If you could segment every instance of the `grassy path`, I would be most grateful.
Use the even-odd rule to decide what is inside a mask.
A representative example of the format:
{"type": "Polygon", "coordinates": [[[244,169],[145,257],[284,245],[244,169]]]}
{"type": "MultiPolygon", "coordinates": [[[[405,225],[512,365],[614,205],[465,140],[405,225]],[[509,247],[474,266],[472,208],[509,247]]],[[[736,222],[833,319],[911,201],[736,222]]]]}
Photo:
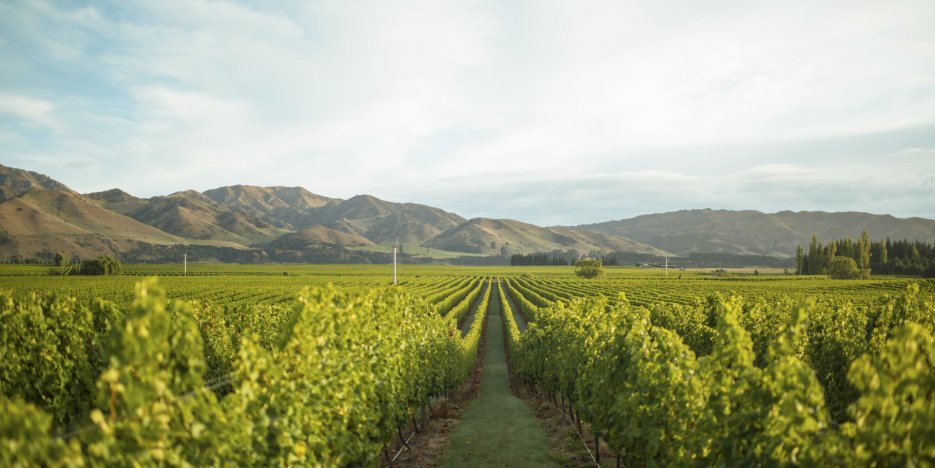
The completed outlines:
{"type": "MultiPolygon", "coordinates": [[[[545,431],[539,422],[522,401],[511,393],[504,343],[504,329],[498,292],[493,290],[487,319],[484,364],[479,396],[469,407],[451,435],[451,448],[442,460],[442,466],[557,466],[549,457],[549,441],[545,431]]],[[[495,283],[491,283],[491,287],[500,287],[495,283]]]]}

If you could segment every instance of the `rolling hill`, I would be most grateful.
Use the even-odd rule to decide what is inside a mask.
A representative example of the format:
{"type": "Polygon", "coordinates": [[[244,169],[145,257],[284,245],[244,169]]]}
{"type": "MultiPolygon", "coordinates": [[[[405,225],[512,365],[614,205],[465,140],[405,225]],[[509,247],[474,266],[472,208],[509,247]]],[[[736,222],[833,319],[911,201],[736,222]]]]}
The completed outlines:
{"type": "Polygon", "coordinates": [[[398,239],[400,243],[406,244],[421,245],[463,222],[464,218],[437,208],[411,203],[397,203],[385,201],[369,195],[358,195],[347,200],[331,203],[320,208],[314,212],[314,222],[330,228],[363,236],[377,244],[393,243],[398,239]]]}
{"type": "MultiPolygon", "coordinates": [[[[250,214],[274,227],[295,231],[315,226],[321,226],[356,236],[363,237],[376,244],[394,242],[397,238],[402,243],[419,245],[464,221],[460,216],[432,207],[411,203],[396,203],[383,200],[367,195],[360,195],[344,200],[319,196],[299,187],[262,187],[238,185],[208,190],[203,194],[226,209],[250,214]]],[[[356,239],[350,245],[358,244],[356,239]]]]}
{"type": "Polygon", "coordinates": [[[322,224],[313,221],[313,211],[328,204],[341,201],[314,194],[301,187],[263,187],[244,185],[233,185],[205,191],[204,195],[225,209],[230,210],[244,212],[264,221],[272,226],[293,231],[316,224],[322,224]]]}
{"type": "Polygon", "coordinates": [[[85,198],[96,202],[104,208],[129,216],[134,212],[147,204],[148,200],[131,195],[117,188],[106,191],[84,194],[85,198]]]}
{"type": "Polygon", "coordinates": [[[513,220],[505,219],[473,218],[441,234],[425,244],[425,246],[443,250],[494,255],[498,255],[504,252],[508,254],[576,250],[584,254],[594,251],[602,251],[606,252],[619,251],[666,254],[658,249],[623,238],[595,232],[582,231],[563,227],[546,228],[513,220]]]}
{"type": "Polygon", "coordinates": [[[681,255],[693,253],[722,253],[792,257],[797,245],[807,245],[812,235],[823,241],[842,237],[858,238],[864,228],[874,240],[887,238],[935,241],[935,220],[916,218],[901,219],[892,216],[855,212],[791,212],[765,213],[750,210],[742,211],[699,209],[638,216],[633,218],[594,224],[575,226],[574,229],[590,231],[625,237],[681,255]]]}
{"type": "Polygon", "coordinates": [[[60,182],[56,181],[45,175],[30,171],[8,167],[0,164],[0,202],[34,190],[57,190],[71,192],[69,188],[60,182]]]}
{"type": "Polygon", "coordinates": [[[368,195],[361,195],[345,200],[319,196],[299,187],[264,187],[237,185],[200,192],[189,190],[146,199],[133,196],[117,188],[82,196],[70,191],[66,186],[43,175],[18,169],[3,167],[5,193],[12,194],[8,204],[3,207],[4,217],[0,218],[0,253],[30,257],[40,253],[61,250],[81,256],[100,254],[119,254],[142,244],[159,245],[189,243],[243,249],[250,245],[279,249],[315,250],[312,246],[327,246],[332,249],[373,249],[379,243],[387,244],[397,241],[411,245],[420,245],[465,220],[457,215],[424,205],[388,202],[368,195]],[[72,195],[68,204],[46,200],[51,197],[58,199],[66,193],[72,195]],[[19,215],[25,211],[31,221],[24,222],[19,215]],[[60,192],[53,197],[51,191],[60,192]]]}
{"type": "Polygon", "coordinates": [[[323,261],[333,257],[347,261],[354,258],[379,259],[396,240],[407,247],[420,246],[445,259],[463,254],[490,255],[574,250],[582,254],[618,252],[685,256],[696,252],[791,257],[797,245],[806,245],[813,234],[822,241],[845,237],[856,238],[866,228],[873,239],[935,240],[935,221],[921,218],[899,219],[891,216],[854,212],[837,213],[784,211],[775,213],[702,209],[638,216],[634,218],[570,227],[541,227],[515,220],[480,218],[467,220],[456,214],[422,204],[389,202],[369,195],[357,195],[346,200],[318,195],[300,187],[234,185],[201,192],[190,190],[149,198],[138,198],[117,188],[81,196],[46,175],[0,165],[0,255],[28,258],[59,251],[84,257],[103,254],[121,254],[136,249],[136,258],[154,259],[170,246],[184,243],[226,250],[215,258],[225,261],[250,261],[275,250],[276,258],[323,261]]]}
{"type": "Polygon", "coordinates": [[[149,199],[137,198],[118,189],[112,189],[107,191],[87,194],[83,197],[93,200],[105,208],[120,213],[171,234],[190,239],[227,241],[245,245],[268,242],[282,235],[293,231],[274,226],[246,212],[223,207],[202,193],[192,190],[176,192],[169,195],[153,197],[149,199]]]}
{"type": "Polygon", "coordinates": [[[278,249],[291,250],[305,250],[313,246],[325,245],[355,248],[366,248],[375,245],[368,239],[361,236],[331,229],[321,225],[317,225],[292,233],[286,234],[273,241],[266,245],[266,247],[278,249]]]}
{"type": "Polygon", "coordinates": [[[267,242],[291,231],[277,227],[244,211],[226,209],[201,193],[189,190],[172,194],[167,196],[153,197],[144,205],[129,215],[135,219],[177,236],[193,239],[230,241],[246,245],[267,242]]]}
{"type": "MultiPolygon", "coordinates": [[[[58,190],[34,190],[0,203],[0,253],[7,256],[36,257],[42,252],[62,251],[85,258],[103,254],[118,255],[142,244],[169,245],[192,242],[105,208],[73,192],[58,190]]],[[[206,243],[215,246],[238,247],[237,243],[206,243]]]]}

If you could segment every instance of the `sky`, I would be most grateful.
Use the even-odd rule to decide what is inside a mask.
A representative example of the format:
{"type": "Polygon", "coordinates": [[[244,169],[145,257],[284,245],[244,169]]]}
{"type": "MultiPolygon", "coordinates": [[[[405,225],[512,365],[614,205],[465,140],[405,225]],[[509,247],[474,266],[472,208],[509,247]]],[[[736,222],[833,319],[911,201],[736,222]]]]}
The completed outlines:
{"type": "Polygon", "coordinates": [[[424,203],[469,217],[513,218],[542,225],[591,223],[685,208],[854,211],[935,218],[935,1],[719,1],[382,0],[253,2],[181,0],[95,2],[28,0],[0,1],[0,160],[2,164],[44,173],[82,193],[118,188],[143,197],[238,184],[300,186],[320,195],[343,198],[366,193],[391,201],[424,203]]]}

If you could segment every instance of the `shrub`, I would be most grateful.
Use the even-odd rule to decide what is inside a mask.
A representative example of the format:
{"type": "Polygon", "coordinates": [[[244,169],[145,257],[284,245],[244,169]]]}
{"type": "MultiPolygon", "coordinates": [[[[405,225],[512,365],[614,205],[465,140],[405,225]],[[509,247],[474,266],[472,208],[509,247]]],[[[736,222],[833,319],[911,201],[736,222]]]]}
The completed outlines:
{"type": "Polygon", "coordinates": [[[575,262],[576,269],[575,273],[578,277],[592,279],[604,276],[605,272],[600,259],[584,258],[575,262]]]}
{"type": "Polygon", "coordinates": [[[123,269],[122,263],[116,258],[109,256],[100,256],[95,259],[83,261],[77,274],[86,275],[114,275],[121,274],[123,269]]]}

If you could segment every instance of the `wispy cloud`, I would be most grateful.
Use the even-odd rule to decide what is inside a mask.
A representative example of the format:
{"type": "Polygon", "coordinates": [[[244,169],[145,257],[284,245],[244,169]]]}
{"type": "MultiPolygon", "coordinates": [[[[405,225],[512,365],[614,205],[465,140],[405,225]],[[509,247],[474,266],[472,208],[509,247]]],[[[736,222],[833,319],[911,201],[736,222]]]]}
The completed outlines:
{"type": "Polygon", "coordinates": [[[471,216],[480,214],[559,223],[584,222],[687,207],[782,209],[865,209],[935,217],[935,206],[911,195],[932,186],[929,149],[935,146],[935,64],[931,61],[935,7],[931,2],[772,4],[671,4],[667,2],[438,1],[338,2],[135,1],[71,3],[10,1],[0,5],[0,149],[5,161],[45,172],[82,191],[120,186],[142,196],[189,188],[204,189],[235,183],[301,185],[325,195],[344,197],[362,193],[439,205],[471,216]]]}
{"type": "Polygon", "coordinates": [[[54,125],[53,115],[54,107],[52,103],[44,100],[32,98],[27,96],[13,95],[0,93],[0,113],[6,114],[11,117],[19,119],[49,127],[54,125]]]}
{"type": "Polygon", "coordinates": [[[886,158],[916,158],[922,160],[923,158],[928,161],[935,160],[935,147],[924,148],[918,147],[910,147],[885,155],[886,158]]]}

